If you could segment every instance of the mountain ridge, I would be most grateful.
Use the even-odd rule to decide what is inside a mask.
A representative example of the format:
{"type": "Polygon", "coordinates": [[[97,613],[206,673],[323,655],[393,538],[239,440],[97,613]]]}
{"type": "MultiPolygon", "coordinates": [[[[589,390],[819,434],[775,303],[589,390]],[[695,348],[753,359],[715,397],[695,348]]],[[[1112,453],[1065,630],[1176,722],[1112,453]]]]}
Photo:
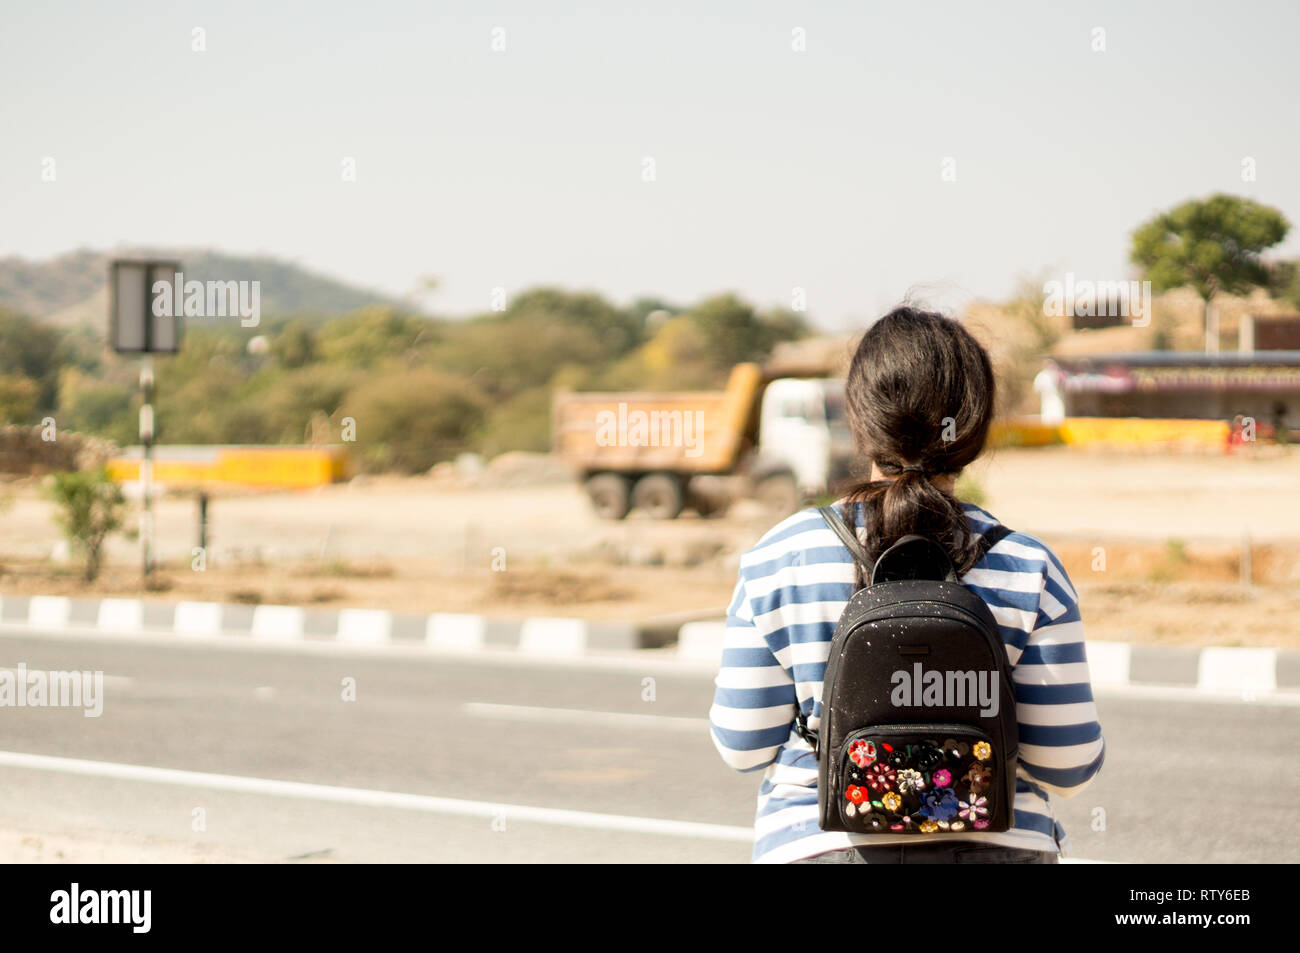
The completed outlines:
{"type": "Polygon", "coordinates": [[[209,249],[150,246],[129,246],[106,251],[83,247],[45,259],[29,259],[14,255],[0,258],[0,305],[27,315],[44,324],[67,329],[87,326],[102,331],[107,321],[107,282],[109,263],[115,258],[150,257],[178,260],[187,280],[255,280],[261,282],[261,311],[268,315],[311,313],[331,318],[370,305],[401,306],[404,310],[421,314],[420,310],[389,295],[367,289],[272,255],[242,255],[209,249]]]}

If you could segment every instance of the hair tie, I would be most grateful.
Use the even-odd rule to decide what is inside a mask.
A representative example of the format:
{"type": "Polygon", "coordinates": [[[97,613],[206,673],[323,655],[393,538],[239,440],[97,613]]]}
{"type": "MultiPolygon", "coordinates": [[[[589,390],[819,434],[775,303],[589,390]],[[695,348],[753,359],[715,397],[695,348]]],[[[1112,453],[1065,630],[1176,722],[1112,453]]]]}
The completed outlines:
{"type": "Polygon", "coordinates": [[[908,465],[900,468],[901,472],[916,472],[926,476],[926,473],[924,467],[917,465],[908,465]]]}

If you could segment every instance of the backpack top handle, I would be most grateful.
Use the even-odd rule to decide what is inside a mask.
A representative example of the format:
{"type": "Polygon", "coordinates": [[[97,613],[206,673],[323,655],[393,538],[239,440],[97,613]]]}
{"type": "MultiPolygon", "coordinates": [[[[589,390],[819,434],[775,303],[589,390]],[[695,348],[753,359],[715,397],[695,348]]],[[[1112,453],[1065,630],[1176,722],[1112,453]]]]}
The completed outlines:
{"type": "Polygon", "coordinates": [[[917,534],[909,534],[902,537],[879,556],[871,570],[871,585],[888,581],[921,579],[926,580],[957,582],[958,578],[948,553],[935,541],[917,534]]]}
{"type": "MultiPolygon", "coordinates": [[[[901,538],[888,549],[872,564],[868,554],[856,535],[833,506],[823,506],[818,511],[827,524],[846,547],[871,584],[898,579],[925,579],[957,582],[958,577],[948,553],[934,540],[915,534],[910,534],[901,538]]],[[[979,538],[979,558],[983,558],[992,546],[1012,532],[1006,527],[998,523],[979,538]]]]}

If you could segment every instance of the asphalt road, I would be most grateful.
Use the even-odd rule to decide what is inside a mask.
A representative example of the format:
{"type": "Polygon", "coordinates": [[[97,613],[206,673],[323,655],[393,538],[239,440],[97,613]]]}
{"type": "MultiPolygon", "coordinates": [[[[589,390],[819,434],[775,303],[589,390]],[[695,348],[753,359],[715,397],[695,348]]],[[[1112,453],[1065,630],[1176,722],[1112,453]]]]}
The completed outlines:
{"type": "MultiPolygon", "coordinates": [[[[0,668],[103,670],[106,680],[104,713],[97,719],[69,709],[0,708],[0,822],[1,827],[34,833],[127,833],[144,839],[193,844],[263,860],[316,859],[369,862],[440,861],[746,862],[750,853],[743,829],[751,825],[758,776],[733,774],[717,757],[706,731],[712,673],[648,657],[604,665],[403,654],[388,650],[344,653],[5,633],[0,636],[0,668]],[[115,766],[216,774],[206,779],[115,766]],[[330,786],[326,789],[261,783],[271,781],[330,786]],[[32,762],[31,754],[73,761],[32,762]],[[344,700],[346,685],[355,684],[355,700],[344,700]]],[[[1300,814],[1286,804],[1300,777],[1290,750],[1300,735],[1300,705],[1208,702],[1190,693],[1175,698],[1105,694],[1098,700],[1109,749],[1107,764],[1090,790],[1056,805],[1078,859],[1131,862],[1279,862],[1295,860],[1300,814]]]]}

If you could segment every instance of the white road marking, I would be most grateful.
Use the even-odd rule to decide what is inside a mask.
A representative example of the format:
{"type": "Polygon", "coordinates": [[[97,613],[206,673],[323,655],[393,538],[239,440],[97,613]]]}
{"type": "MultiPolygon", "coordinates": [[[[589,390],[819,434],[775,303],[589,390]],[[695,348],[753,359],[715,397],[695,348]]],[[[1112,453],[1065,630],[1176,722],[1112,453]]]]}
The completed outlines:
{"type": "Polygon", "coordinates": [[[384,808],[394,808],[439,814],[540,823],[594,829],[750,843],[755,835],[752,828],[716,824],[610,814],[468,800],[229,775],[0,751],[0,767],[22,768],[115,779],[384,808]]]}
{"type": "MultiPolygon", "coordinates": [[[[0,766],[115,779],[374,807],[412,810],[428,813],[520,821],[632,833],[699,838],[719,841],[753,843],[754,829],[747,827],[477,801],[229,775],[0,751],[0,766]]],[[[1060,863],[1073,864],[1113,863],[1082,858],[1062,858],[1060,863]]]]}
{"type": "MultiPolygon", "coordinates": [[[[15,679],[21,674],[25,673],[28,677],[38,675],[52,681],[55,675],[78,674],[83,670],[46,670],[30,668],[26,668],[21,672],[16,668],[0,666],[0,671],[12,675],[15,679]]],[[[127,688],[131,686],[133,681],[132,677],[107,675],[103,676],[103,683],[106,687],[127,688]]]]}
{"type": "Polygon", "coordinates": [[[708,733],[709,723],[707,718],[612,712],[477,702],[466,702],[461,707],[466,715],[514,721],[527,721],[589,725],[593,724],[635,728],[678,730],[693,733],[708,733]]]}

